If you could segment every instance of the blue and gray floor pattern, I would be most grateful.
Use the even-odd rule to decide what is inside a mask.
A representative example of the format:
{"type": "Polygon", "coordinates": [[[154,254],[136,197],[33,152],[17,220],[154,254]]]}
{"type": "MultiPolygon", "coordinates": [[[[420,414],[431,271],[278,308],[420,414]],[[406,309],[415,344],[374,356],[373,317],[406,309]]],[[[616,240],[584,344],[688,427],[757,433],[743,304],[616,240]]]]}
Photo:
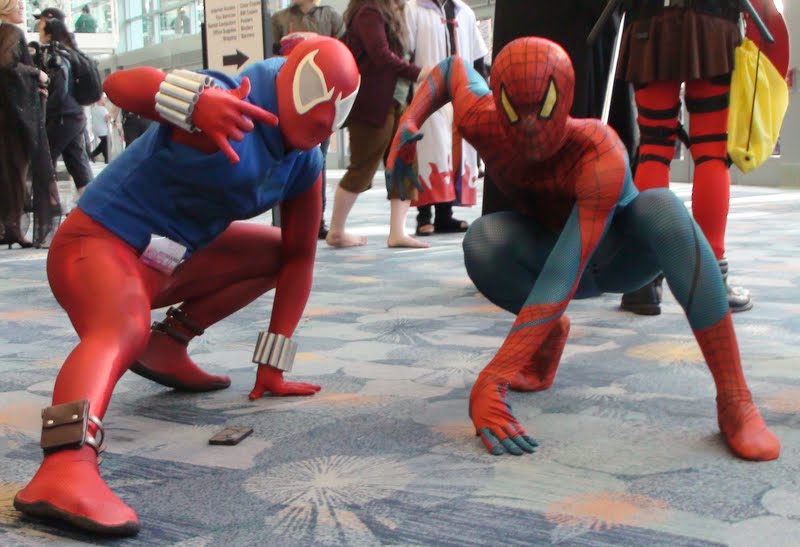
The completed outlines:
{"type": "MultiPolygon", "coordinates": [[[[177,394],[129,373],[119,383],[106,418],[109,448],[101,472],[113,489],[138,512],[142,525],[140,536],[114,544],[199,547],[217,545],[718,545],[800,545],[800,221],[797,217],[800,191],[733,187],[728,242],[732,281],[752,290],[756,307],[734,317],[747,376],[766,420],[784,444],[780,460],[755,464],[734,459],[722,442],[716,426],[713,384],[680,308],[668,293],[660,317],[641,317],[619,312],[617,294],[575,302],[568,308],[573,328],[554,387],[543,393],[510,395],[516,415],[541,446],[533,457],[492,457],[477,440],[467,415],[467,397],[476,375],[497,350],[514,318],[479,296],[464,272],[460,235],[432,236],[429,250],[387,250],[388,205],[378,183],[357,202],[351,219],[352,231],[369,236],[367,247],[335,251],[320,242],[313,292],[295,337],[300,347],[293,378],[322,384],[323,390],[312,398],[246,400],[255,375],[250,359],[256,333],[267,326],[272,298],[269,294],[220,324],[189,346],[192,357],[209,370],[231,374],[232,387],[212,394],[177,394]],[[226,425],[250,425],[256,432],[236,447],[208,446],[208,438],[226,425]]],[[[46,250],[0,250],[0,545],[91,544],[94,538],[21,518],[11,505],[14,494],[33,475],[39,462],[40,408],[47,406],[58,367],[77,340],[73,329],[49,291],[45,273],[46,250]]],[[[691,187],[677,183],[672,189],[688,201],[691,187]]],[[[457,209],[458,216],[473,221],[480,211],[457,209]]]]}

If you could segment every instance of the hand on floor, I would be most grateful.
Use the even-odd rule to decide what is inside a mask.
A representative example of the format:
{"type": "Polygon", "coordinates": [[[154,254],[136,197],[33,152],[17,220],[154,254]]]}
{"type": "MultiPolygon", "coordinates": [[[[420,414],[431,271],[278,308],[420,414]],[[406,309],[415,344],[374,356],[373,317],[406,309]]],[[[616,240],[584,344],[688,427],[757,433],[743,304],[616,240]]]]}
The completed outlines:
{"type": "Polygon", "coordinates": [[[257,376],[254,388],[249,395],[250,400],[255,400],[260,398],[267,392],[273,396],[307,396],[316,394],[321,388],[321,386],[307,383],[297,382],[286,382],[283,378],[283,371],[267,365],[258,366],[257,376]]]}
{"type": "Polygon", "coordinates": [[[506,400],[507,384],[499,384],[494,381],[487,379],[481,374],[475,384],[470,397],[469,413],[476,430],[476,435],[480,437],[489,452],[494,455],[501,455],[507,453],[518,456],[527,453],[534,453],[539,442],[528,436],[513,416],[511,407],[506,400]]]}

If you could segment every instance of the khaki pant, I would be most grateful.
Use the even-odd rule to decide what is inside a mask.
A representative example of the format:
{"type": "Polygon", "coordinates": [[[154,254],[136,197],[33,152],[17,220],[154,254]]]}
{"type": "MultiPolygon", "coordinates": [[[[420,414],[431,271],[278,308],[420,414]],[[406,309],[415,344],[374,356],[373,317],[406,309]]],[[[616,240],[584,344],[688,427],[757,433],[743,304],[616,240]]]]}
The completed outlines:
{"type": "MultiPolygon", "coordinates": [[[[344,176],[340,182],[340,186],[347,191],[355,193],[362,193],[371,188],[373,179],[379,167],[388,157],[389,149],[398,126],[403,109],[396,101],[393,108],[389,112],[383,127],[379,128],[359,121],[351,121],[348,125],[350,148],[350,163],[344,176]]],[[[414,201],[417,197],[417,190],[410,181],[404,181],[406,199],[414,201]]],[[[399,198],[399,192],[393,191],[389,193],[389,199],[399,198]]]]}

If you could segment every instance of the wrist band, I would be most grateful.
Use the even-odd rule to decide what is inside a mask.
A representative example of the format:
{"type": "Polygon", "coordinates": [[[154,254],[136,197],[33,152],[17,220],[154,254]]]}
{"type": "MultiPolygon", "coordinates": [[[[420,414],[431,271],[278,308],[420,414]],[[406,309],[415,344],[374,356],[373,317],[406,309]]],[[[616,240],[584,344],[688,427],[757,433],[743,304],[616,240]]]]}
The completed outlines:
{"type": "Polygon", "coordinates": [[[168,73],[165,80],[159,85],[159,90],[155,96],[156,105],[155,109],[163,119],[189,132],[199,131],[192,122],[192,114],[195,106],[200,96],[206,88],[217,86],[210,76],[181,69],[168,73]]]}
{"type": "Polygon", "coordinates": [[[260,332],[256,344],[253,356],[252,361],[260,365],[268,365],[286,372],[291,372],[298,345],[285,336],[278,334],[266,332],[260,332]]]}

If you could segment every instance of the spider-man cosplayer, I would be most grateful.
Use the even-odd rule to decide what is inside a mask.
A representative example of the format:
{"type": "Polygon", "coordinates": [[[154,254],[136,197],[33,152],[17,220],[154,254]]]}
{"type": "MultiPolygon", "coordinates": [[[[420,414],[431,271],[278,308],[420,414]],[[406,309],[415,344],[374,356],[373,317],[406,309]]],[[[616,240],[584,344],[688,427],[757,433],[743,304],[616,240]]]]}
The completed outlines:
{"type": "Polygon", "coordinates": [[[159,121],[95,179],[53,239],[48,258],[48,275],[54,295],[67,312],[81,340],[58,373],[51,406],[43,411],[42,446],[45,458],[34,478],[13,500],[16,508],[30,515],[64,521],[94,533],[133,535],[140,529],[136,514],[108,488],[99,473],[97,456],[102,447],[102,420],[115,384],[135,361],[135,372],[161,384],[183,391],[204,391],[228,387],[230,378],[204,373],[187,355],[187,343],[206,329],[274,288],[275,294],[268,331],[259,335],[253,360],[259,364],[251,400],[264,395],[313,395],[320,386],[284,381],[282,372],[290,370],[296,344],[290,340],[309,297],[321,210],[320,175],[322,161],[318,146],[346,119],[360,80],[354,58],[340,41],[313,36],[298,43],[286,59],[276,58],[252,64],[235,78],[212,72],[205,75],[182,71],[168,75],[147,66],[114,73],[103,86],[110,99],[122,108],[159,121]],[[282,228],[233,221],[254,217],[280,204],[282,228]],[[172,305],[165,320],[150,325],[151,309],[172,305]]]}
{"type": "Polygon", "coordinates": [[[455,56],[435,67],[407,110],[394,141],[388,165],[392,185],[411,174],[420,124],[435,110],[452,100],[456,125],[463,136],[476,147],[494,181],[525,213],[501,212],[483,216],[471,226],[464,240],[466,271],[481,292],[498,305],[518,316],[498,353],[478,376],[470,397],[469,411],[477,433],[491,454],[534,452],[536,444],[516,421],[506,400],[507,390],[534,391],[551,387],[571,324],[564,313],[570,300],[639,287],[663,270],[676,297],[684,309],[716,383],[719,426],[733,453],[751,461],[777,459],[781,443],[767,428],[753,402],[744,377],[723,281],[712,250],[680,200],[666,188],[640,193],[634,187],[624,147],[614,131],[595,119],[574,119],[568,115],[572,102],[574,74],[570,59],[560,46],[543,38],[520,38],[510,43],[497,56],[491,70],[491,90],[471,67],[455,56]]]}
{"type": "MultiPolygon", "coordinates": [[[[690,150],[694,163],[692,194],[692,214],[711,246],[724,277],[729,304],[733,312],[747,311],[753,306],[749,290],[727,284],[728,263],[725,253],[725,239],[731,183],[727,157],[729,95],[736,48],[741,43],[741,32],[738,23],[740,15],[740,0],[627,0],[623,3],[631,22],[624,31],[620,53],[619,75],[634,86],[641,138],[634,181],[640,191],[652,188],[669,188],[670,164],[675,154],[676,139],[680,136],[690,150]],[[679,122],[681,84],[685,82],[685,102],[689,115],[689,135],[685,133],[679,122]]],[[[660,314],[661,277],[655,282],[624,296],[621,303],[623,309],[645,315],[660,314]]]]}

